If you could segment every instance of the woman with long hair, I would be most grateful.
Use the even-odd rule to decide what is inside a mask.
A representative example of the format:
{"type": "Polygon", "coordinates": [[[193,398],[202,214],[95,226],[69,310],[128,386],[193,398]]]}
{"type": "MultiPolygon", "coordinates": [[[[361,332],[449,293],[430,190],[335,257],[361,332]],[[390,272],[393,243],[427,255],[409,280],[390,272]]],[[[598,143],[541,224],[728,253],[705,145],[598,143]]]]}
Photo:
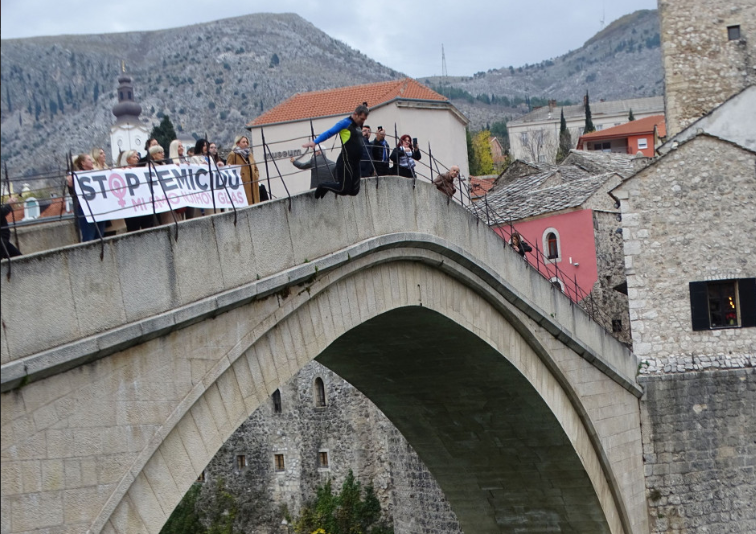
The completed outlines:
{"type": "MultiPolygon", "coordinates": [[[[97,239],[105,234],[106,221],[102,221],[94,223],[88,222],[84,213],[84,209],[78,201],[78,198],[75,192],[74,181],[72,174],[68,174],[66,179],[70,194],[75,199],[75,213],[77,217],[80,232],[81,242],[91,241],[97,239]]],[[[73,159],[73,170],[85,172],[95,170],[94,161],[90,154],[80,154],[73,159]]]]}
{"type": "Polygon", "coordinates": [[[235,138],[234,148],[227,158],[227,165],[231,166],[240,165],[240,172],[246,197],[249,205],[255,204],[260,202],[259,180],[259,172],[249,146],[249,140],[246,136],[240,135],[235,138]]]}
{"type": "Polygon", "coordinates": [[[401,136],[396,148],[392,152],[389,158],[394,164],[393,170],[395,174],[408,178],[415,178],[415,161],[421,159],[421,153],[417,146],[412,147],[412,140],[410,136],[406,134],[401,136]]]}
{"type": "Polygon", "coordinates": [[[190,162],[191,164],[202,165],[207,165],[208,161],[207,160],[209,144],[207,140],[202,138],[197,140],[194,149],[194,155],[191,157],[190,162]]]}
{"type": "Polygon", "coordinates": [[[103,170],[108,168],[106,162],[106,155],[105,150],[99,147],[92,148],[91,154],[94,164],[94,169],[99,170],[103,170]]]}
{"type": "Polygon", "coordinates": [[[170,143],[169,150],[169,154],[170,162],[175,165],[188,164],[187,159],[185,155],[183,143],[180,140],[176,139],[170,143]]]}

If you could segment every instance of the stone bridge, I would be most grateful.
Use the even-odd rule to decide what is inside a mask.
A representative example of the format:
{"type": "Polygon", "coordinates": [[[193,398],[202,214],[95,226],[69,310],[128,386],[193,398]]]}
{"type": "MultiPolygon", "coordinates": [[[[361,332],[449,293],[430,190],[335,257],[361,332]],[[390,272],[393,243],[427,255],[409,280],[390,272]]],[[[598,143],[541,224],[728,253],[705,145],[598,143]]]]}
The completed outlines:
{"type": "Polygon", "coordinates": [[[232,432],[307,362],[317,359],[360,389],[392,420],[432,472],[467,534],[514,532],[646,533],[648,529],[643,473],[636,358],[504,244],[496,234],[428,184],[396,178],[366,180],[359,197],[315,199],[311,193],[266,203],[231,213],[181,222],[177,241],[174,225],[106,239],[103,259],[98,241],[15,259],[9,281],[7,261],[2,266],[2,534],[35,531],[51,533],[157,533],[189,487],[232,432]]]}

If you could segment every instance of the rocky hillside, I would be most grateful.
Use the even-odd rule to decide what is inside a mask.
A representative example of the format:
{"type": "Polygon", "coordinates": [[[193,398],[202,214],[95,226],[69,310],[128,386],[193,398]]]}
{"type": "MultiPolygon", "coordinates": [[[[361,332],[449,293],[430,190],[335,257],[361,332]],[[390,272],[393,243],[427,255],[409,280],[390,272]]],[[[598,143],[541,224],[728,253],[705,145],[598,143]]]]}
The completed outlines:
{"type": "MultiPolygon", "coordinates": [[[[142,119],[151,128],[165,114],[170,116],[180,136],[205,136],[227,147],[248,121],[297,92],[385,80],[403,76],[329,36],[295,14],[257,14],[162,31],[96,35],[43,37],[2,41],[0,115],[2,122],[2,162],[7,163],[13,177],[54,170],[64,164],[63,155],[69,150],[76,152],[103,145],[109,154],[109,128],[115,121],[111,113],[122,60],[134,81],[136,98],[143,108],[142,119]]],[[[470,118],[473,129],[527,112],[526,96],[537,106],[537,98],[580,101],[587,88],[594,100],[658,95],[662,93],[662,74],[657,11],[639,11],[615,21],[579,49],[538,64],[494,69],[468,77],[420,79],[433,87],[457,91],[454,103],[470,118]]]]}
{"type": "Polygon", "coordinates": [[[453,101],[471,120],[473,127],[481,127],[490,122],[516,116],[528,109],[524,102],[525,97],[538,97],[580,103],[587,89],[593,101],[663,95],[663,75],[661,55],[659,18],[657,10],[640,10],[616,20],[586,42],[581,48],[534,65],[509,66],[476,73],[472,77],[426,78],[420,80],[436,87],[448,86],[467,93],[464,98],[458,98],[453,101]],[[485,104],[486,96],[505,97],[510,101],[491,105],[485,104]]]}
{"type": "Polygon", "coordinates": [[[56,169],[66,151],[88,151],[94,146],[105,146],[108,152],[109,129],[115,119],[110,112],[116,101],[117,78],[124,60],[127,72],[134,77],[136,99],[143,108],[142,118],[150,127],[158,123],[163,114],[169,115],[180,135],[206,135],[227,146],[248,121],[296,92],[393,79],[401,75],[327,35],[295,14],[257,14],[198,25],[160,31],[78,36],[64,36],[3,40],[1,73],[2,161],[7,163],[12,176],[56,169]]]}

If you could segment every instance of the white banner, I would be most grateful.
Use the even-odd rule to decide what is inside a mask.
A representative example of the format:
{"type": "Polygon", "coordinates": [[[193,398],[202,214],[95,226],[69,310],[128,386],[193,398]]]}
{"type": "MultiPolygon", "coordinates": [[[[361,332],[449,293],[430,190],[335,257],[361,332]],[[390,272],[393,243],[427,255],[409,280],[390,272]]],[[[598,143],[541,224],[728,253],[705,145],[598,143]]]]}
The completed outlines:
{"type": "Polygon", "coordinates": [[[248,205],[242,182],[240,166],[226,167],[209,171],[207,166],[191,165],[159,165],[151,168],[145,167],[110,169],[95,171],[77,172],[74,181],[75,190],[83,212],[89,222],[136,217],[185,207],[227,209],[243,207],[248,205]]]}

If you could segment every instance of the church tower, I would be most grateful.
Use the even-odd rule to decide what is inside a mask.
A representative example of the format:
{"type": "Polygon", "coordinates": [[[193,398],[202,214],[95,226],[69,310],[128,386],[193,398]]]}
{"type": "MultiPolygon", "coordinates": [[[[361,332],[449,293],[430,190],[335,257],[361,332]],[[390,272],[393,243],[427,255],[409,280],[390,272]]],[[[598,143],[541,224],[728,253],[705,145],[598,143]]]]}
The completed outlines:
{"type": "Polygon", "coordinates": [[[120,153],[133,149],[141,151],[149,135],[149,129],[138,120],[143,108],[134,100],[134,91],[131,77],[126,74],[124,65],[122,63],[122,72],[118,79],[119,85],[117,92],[118,102],[111,111],[116,116],[116,123],[112,126],[110,135],[111,143],[112,159],[115,164],[120,153]]]}

